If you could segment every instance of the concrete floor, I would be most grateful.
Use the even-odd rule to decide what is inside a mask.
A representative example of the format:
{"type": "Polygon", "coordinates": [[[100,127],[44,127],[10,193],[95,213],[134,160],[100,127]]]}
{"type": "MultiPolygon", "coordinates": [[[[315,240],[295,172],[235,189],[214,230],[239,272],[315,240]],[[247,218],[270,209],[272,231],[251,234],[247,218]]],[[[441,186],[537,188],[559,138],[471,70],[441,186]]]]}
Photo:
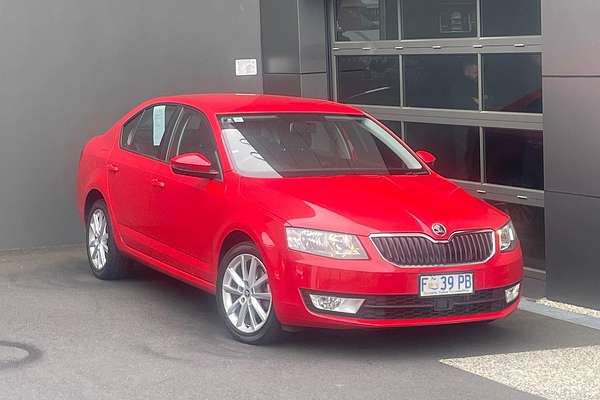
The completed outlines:
{"type": "MultiPolygon", "coordinates": [[[[600,331],[521,311],[505,320],[486,326],[479,325],[418,328],[373,332],[350,332],[310,330],[292,335],[281,343],[268,347],[245,346],[230,339],[218,319],[213,298],[203,292],[144,268],[139,268],[130,279],[116,282],[103,282],[91,277],[82,248],[0,253],[0,399],[272,399],[292,398],[299,399],[527,399],[540,398],[494,381],[494,377],[454,367],[444,360],[478,359],[484,356],[600,345],[600,331]]],[[[519,373],[521,380],[528,375],[538,376],[540,371],[524,368],[519,373]]],[[[556,382],[568,386],[569,382],[556,382]]]]}

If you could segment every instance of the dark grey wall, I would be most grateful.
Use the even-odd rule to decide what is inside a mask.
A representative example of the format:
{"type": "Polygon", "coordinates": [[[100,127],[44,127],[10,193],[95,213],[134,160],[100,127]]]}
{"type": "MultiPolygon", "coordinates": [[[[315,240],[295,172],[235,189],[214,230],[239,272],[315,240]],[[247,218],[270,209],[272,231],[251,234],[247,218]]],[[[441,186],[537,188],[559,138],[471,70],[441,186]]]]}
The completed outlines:
{"type": "Polygon", "coordinates": [[[597,255],[600,221],[600,29],[596,19],[600,12],[600,2],[593,0],[566,1],[562,0],[543,0],[543,12],[544,55],[543,65],[545,186],[547,288],[548,297],[600,309],[600,260],[597,255]]]}
{"type": "Polygon", "coordinates": [[[80,242],[82,236],[75,208],[74,191],[75,176],[80,149],[88,138],[107,129],[132,106],[147,98],[184,92],[225,91],[259,92],[263,89],[261,75],[235,78],[235,58],[257,58],[260,66],[260,29],[259,0],[179,0],[175,2],[152,0],[114,0],[92,1],[70,0],[0,0],[0,172],[0,249],[80,242]]]}
{"type": "Polygon", "coordinates": [[[327,69],[328,65],[328,46],[326,14],[326,0],[260,0],[261,28],[264,80],[264,93],[291,95],[316,98],[329,98],[327,69]]]}

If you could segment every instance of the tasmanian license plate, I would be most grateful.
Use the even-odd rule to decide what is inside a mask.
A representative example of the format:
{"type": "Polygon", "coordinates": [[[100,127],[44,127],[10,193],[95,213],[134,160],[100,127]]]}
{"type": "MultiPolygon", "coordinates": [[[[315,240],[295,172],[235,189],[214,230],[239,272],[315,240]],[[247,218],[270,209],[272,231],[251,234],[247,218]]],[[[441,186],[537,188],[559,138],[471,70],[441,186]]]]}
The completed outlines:
{"type": "Polygon", "coordinates": [[[420,296],[423,297],[442,296],[460,294],[468,294],[473,293],[473,272],[467,273],[442,274],[430,275],[421,275],[419,278],[420,296]]]}

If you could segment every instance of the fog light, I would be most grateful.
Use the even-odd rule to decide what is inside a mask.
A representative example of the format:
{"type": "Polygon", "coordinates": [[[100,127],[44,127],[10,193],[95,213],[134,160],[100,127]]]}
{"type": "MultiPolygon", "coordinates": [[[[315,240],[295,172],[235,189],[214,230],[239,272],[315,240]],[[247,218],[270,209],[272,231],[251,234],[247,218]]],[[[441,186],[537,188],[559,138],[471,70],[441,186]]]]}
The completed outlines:
{"type": "Polygon", "coordinates": [[[505,290],[506,301],[507,305],[511,303],[518,298],[520,290],[520,284],[516,284],[516,285],[505,290]]]}
{"type": "Polygon", "coordinates": [[[311,301],[314,307],[320,310],[343,313],[356,314],[365,300],[357,298],[345,298],[326,295],[320,295],[310,294],[311,301]]]}

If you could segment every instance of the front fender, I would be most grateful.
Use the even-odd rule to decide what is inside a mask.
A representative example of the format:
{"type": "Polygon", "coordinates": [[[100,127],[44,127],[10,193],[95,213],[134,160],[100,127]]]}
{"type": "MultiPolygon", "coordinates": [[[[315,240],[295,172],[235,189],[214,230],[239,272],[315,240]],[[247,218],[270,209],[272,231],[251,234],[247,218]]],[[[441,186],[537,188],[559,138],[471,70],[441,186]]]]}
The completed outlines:
{"type": "Polygon", "coordinates": [[[216,235],[212,253],[213,255],[212,265],[217,276],[220,261],[219,258],[223,244],[226,238],[233,232],[239,231],[250,237],[257,247],[269,274],[269,280],[274,300],[276,312],[279,306],[276,299],[281,298],[277,294],[282,286],[282,280],[285,275],[285,268],[284,257],[287,246],[287,240],[285,236],[285,222],[264,212],[251,212],[246,208],[244,215],[244,219],[238,219],[232,218],[230,223],[224,225],[224,228],[216,235]]]}

